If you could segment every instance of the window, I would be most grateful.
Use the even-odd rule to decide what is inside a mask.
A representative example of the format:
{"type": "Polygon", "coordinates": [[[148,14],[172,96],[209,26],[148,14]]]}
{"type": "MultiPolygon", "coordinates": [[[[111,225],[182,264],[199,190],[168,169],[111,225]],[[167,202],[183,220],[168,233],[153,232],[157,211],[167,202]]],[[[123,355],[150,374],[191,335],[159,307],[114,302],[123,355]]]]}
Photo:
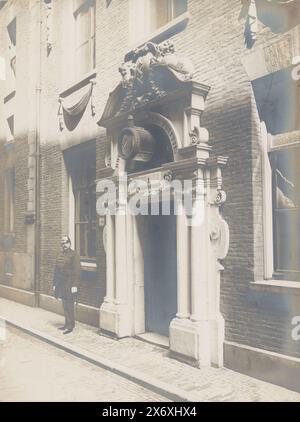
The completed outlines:
{"type": "Polygon", "coordinates": [[[187,10],[187,0],[129,0],[129,42],[133,44],[149,41],[149,34],[154,42],[160,42],[181,31],[187,26],[187,20],[179,19],[187,10]]]}
{"type": "Polygon", "coordinates": [[[292,280],[300,280],[300,178],[300,145],[286,146],[283,149],[273,150],[270,154],[272,168],[273,204],[273,228],[274,250],[274,275],[276,278],[292,280]]]}
{"type": "Polygon", "coordinates": [[[75,8],[74,14],[75,24],[75,67],[77,72],[76,77],[78,78],[84,75],[96,67],[95,66],[95,0],[74,0],[75,8]]]}
{"type": "Polygon", "coordinates": [[[4,178],[4,233],[12,233],[14,230],[14,226],[15,204],[15,168],[11,168],[5,171],[4,178]]]}
{"type": "Polygon", "coordinates": [[[95,187],[96,171],[96,149],[95,142],[92,141],[80,146],[71,148],[70,150],[65,152],[66,164],[71,177],[74,196],[74,221],[75,243],[75,248],[80,255],[82,260],[91,262],[95,261],[96,255],[96,191],[95,187]]]}
{"type": "Polygon", "coordinates": [[[161,27],[182,14],[187,11],[187,0],[151,0],[150,9],[150,32],[154,31],[161,27]]]}
{"type": "Polygon", "coordinates": [[[296,81],[291,76],[292,68],[285,68],[252,81],[252,85],[260,118],[263,120],[262,141],[263,194],[264,242],[264,278],[281,280],[300,281],[300,239],[299,235],[300,225],[300,124],[298,109],[300,99],[296,81]]]}

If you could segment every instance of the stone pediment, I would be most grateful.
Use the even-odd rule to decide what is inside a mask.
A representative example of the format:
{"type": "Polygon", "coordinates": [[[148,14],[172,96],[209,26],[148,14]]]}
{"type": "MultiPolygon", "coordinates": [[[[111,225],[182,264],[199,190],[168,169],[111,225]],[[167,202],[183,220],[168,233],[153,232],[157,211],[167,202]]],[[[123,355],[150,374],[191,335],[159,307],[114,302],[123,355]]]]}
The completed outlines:
{"type": "Polygon", "coordinates": [[[124,62],[119,69],[122,79],[115,89],[110,95],[103,114],[98,124],[102,126],[106,127],[108,122],[121,115],[131,113],[151,104],[168,97],[172,93],[186,89],[192,84],[191,80],[193,76],[194,68],[192,62],[188,59],[180,57],[176,54],[174,44],[169,41],[160,44],[156,44],[149,42],[137,49],[132,51],[125,56],[124,62]]]}

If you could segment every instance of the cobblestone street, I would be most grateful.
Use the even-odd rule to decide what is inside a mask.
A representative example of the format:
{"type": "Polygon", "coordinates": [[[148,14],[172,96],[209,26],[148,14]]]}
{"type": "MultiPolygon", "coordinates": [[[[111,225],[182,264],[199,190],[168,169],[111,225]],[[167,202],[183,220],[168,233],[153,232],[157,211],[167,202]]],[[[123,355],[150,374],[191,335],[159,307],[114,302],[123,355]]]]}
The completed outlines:
{"type": "Polygon", "coordinates": [[[167,399],[129,381],[64,352],[34,338],[16,329],[10,328],[7,332],[7,340],[0,342],[0,402],[15,401],[106,401],[167,401],[167,399]]]}
{"type": "Polygon", "coordinates": [[[77,322],[75,331],[70,336],[64,336],[57,328],[63,321],[62,316],[37,308],[33,308],[0,298],[0,316],[14,321],[15,325],[38,332],[46,341],[57,342],[59,348],[64,344],[79,351],[82,356],[90,354],[109,364],[113,368],[119,366],[123,368],[124,377],[119,376],[68,353],[11,327],[6,323],[7,340],[1,342],[0,400],[43,400],[80,401],[84,400],[109,401],[166,401],[165,397],[160,396],[126,379],[126,374],[140,374],[148,385],[161,386],[161,383],[180,392],[191,401],[267,401],[271,402],[282,401],[300,401],[300,394],[282,387],[253,378],[225,368],[206,368],[198,369],[170,358],[166,349],[132,338],[125,338],[118,341],[99,334],[99,329],[77,322]]]}

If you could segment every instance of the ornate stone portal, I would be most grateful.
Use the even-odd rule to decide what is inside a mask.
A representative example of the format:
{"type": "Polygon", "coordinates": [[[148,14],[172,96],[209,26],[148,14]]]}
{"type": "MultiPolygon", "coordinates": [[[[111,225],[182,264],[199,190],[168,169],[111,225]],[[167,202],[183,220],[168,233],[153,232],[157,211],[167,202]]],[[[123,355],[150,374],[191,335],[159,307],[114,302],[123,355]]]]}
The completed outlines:
{"type": "MultiPolygon", "coordinates": [[[[220,312],[220,272],[224,269],[220,261],[226,257],[229,241],[228,226],[221,216],[220,207],[227,199],[222,187],[221,167],[226,164],[226,157],[211,157],[211,148],[208,143],[208,131],[201,127],[200,121],[209,87],[192,80],[193,67],[190,61],[177,56],[173,45],[169,42],[158,45],[149,43],[127,55],[120,69],[122,80],[110,96],[103,114],[98,124],[106,128],[111,147],[106,160],[107,167],[101,171],[101,178],[116,181],[122,176],[125,182],[119,186],[117,201],[110,201],[109,208],[115,213],[107,213],[105,232],[107,279],[106,298],[100,309],[100,328],[120,338],[145,333],[145,307],[144,250],[140,234],[140,220],[130,212],[129,199],[137,193],[148,200],[153,195],[160,195],[175,182],[184,188],[176,197],[178,214],[176,218],[177,260],[177,313],[170,323],[169,330],[170,351],[173,355],[192,361],[198,366],[223,365],[224,320],[220,312]],[[187,212],[183,202],[184,194],[192,195],[193,216],[187,212]],[[141,190],[141,181],[147,182],[141,190]],[[189,181],[187,188],[183,181],[189,181]]],[[[105,196],[100,180],[98,187],[99,200],[105,196]]]]}

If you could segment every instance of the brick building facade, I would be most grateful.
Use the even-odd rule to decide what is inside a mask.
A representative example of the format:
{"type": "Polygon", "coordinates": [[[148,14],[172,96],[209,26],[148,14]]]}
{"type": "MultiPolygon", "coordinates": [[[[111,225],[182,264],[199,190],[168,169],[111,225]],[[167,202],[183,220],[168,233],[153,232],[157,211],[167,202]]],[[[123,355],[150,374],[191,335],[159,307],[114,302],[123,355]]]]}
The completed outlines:
{"type": "MultiPolygon", "coordinates": [[[[220,310],[225,322],[224,365],[299,390],[300,342],[292,338],[292,319],[300,313],[297,240],[290,241],[296,255],[290,260],[282,255],[285,249],[291,255],[282,227],[291,224],[277,216],[277,207],[272,205],[278,198],[276,175],[297,190],[293,175],[284,174],[285,146],[297,148],[299,124],[297,117],[297,82],[292,79],[293,58],[300,56],[299,10],[296,2],[261,1],[249,2],[217,0],[160,1],[122,0],[70,1],[9,0],[0,4],[0,54],[6,61],[6,79],[0,82],[0,295],[30,305],[60,312],[60,306],[52,296],[53,268],[61,234],[68,233],[82,257],[82,278],[77,319],[99,326],[99,311],[106,295],[107,259],[103,239],[104,224],[92,210],[95,199],[95,181],[103,177],[110,149],[110,139],[100,121],[110,94],[122,79],[118,70],[126,54],[149,41],[158,44],[168,39],[175,43],[177,54],[192,59],[195,69],[193,81],[211,87],[205,99],[205,110],[201,117],[201,127],[208,129],[212,155],[228,157],[227,165],[222,169],[224,190],[228,196],[220,211],[229,228],[230,238],[228,254],[223,261],[220,289],[220,310]],[[284,161],[274,172],[273,161],[284,161]]],[[[284,199],[293,197],[296,209],[296,199],[281,187],[284,199]]],[[[290,168],[296,170],[298,162],[294,161],[290,168]]],[[[296,216],[294,231],[298,229],[296,216]]]]}

